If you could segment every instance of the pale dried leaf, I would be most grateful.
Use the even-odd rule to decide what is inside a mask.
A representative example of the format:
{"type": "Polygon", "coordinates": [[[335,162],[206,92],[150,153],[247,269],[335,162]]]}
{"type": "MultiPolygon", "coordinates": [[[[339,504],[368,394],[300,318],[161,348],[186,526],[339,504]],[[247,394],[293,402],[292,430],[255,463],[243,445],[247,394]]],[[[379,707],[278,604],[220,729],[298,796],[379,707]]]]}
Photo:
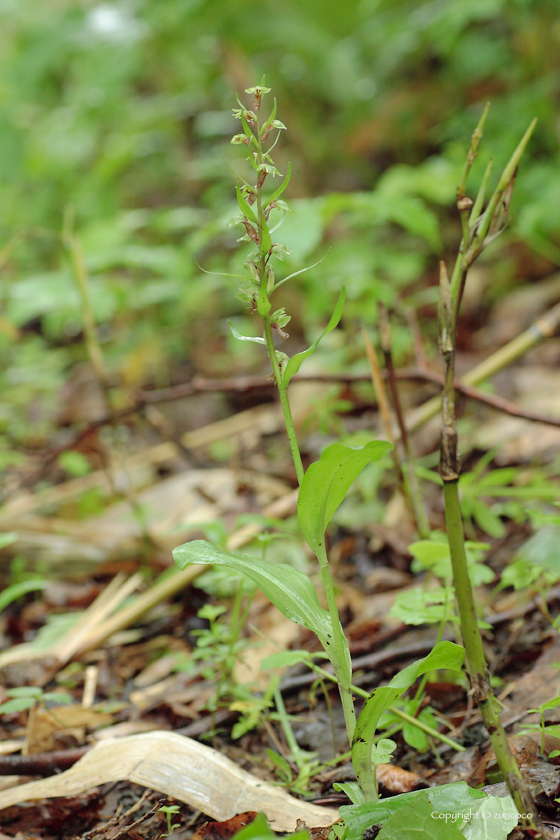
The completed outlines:
{"type": "Polygon", "coordinates": [[[296,819],[303,819],[309,826],[330,825],[339,818],[337,811],[297,800],[281,789],[254,777],[214,750],[191,739],[170,732],[151,732],[112,741],[99,743],[70,769],[58,775],[28,783],[0,792],[0,810],[21,802],[51,797],[76,796],[101,784],[125,780],[156,790],[181,801],[217,820],[225,820],[242,811],[254,810],[265,812],[275,831],[294,831],[296,819]]]}

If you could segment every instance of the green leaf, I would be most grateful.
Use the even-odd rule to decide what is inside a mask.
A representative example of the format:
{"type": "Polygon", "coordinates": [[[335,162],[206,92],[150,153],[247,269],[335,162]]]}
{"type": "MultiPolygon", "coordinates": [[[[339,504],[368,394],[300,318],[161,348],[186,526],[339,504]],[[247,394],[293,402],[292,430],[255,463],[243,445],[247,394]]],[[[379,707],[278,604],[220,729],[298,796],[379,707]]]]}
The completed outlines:
{"type": "Polygon", "coordinates": [[[332,634],[332,626],[328,612],[320,606],[316,591],[308,577],[299,570],[284,564],[271,564],[251,556],[231,553],[202,540],[189,542],[173,550],[173,557],[180,570],[191,564],[218,565],[230,566],[244,573],[254,581],[274,605],[289,619],[312,630],[324,645],[332,634]]]}
{"type": "Polygon", "coordinates": [[[17,534],[13,532],[5,532],[0,534],[0,550],[7,546],[17,541],[17,534]]]}
{"type": "Polygon", "coordinates": [[[248,203],[243,196],[238,182],[236,185],[237,198],[238,204],[243,215],[249,220],[258,226],[258,219],[248,203]]]}
{"type": "Polygon", "coordinates": [[[261,134],[263,134],[266,129],[271,126],[274,121],[276,115],[277,109],[277,100],[274,96],[274,102],[271,114],[270,115],[263,125],[261,129],[261,134]]]}
{"type": "Polygon", "coordinates": [[[22,686],[16,687],[10,689],[6,692],[8,696],[16,698],[23,697],[31,697],[35,699],[39,699],[42,697],[43,693],[42,689],[37,686],[22,686]]]}
{"type": "Polygon", "coordinates": [[[533,584],[543,573],[542,567],[523,558],[519,558],[504,569],[501,575],[500,582],[502,587],[512,586],[516,590],[525,589],[533,584]]]}
{"type": "Polygon", "coordinates": [[[0,705],[0,714],[7,714],[24,711],[34,706],[37,701],[37,698],[27,697],[22,697],[20,698],[15,698],[7,701],[0,705]]]}
{"type": "Polygon", "coordinates": [[[290,764],[288,762],[285,758],[276,752],[270,749],[266,749],[266,753],[271,762],[275,765],[276,769],[281,773],[288,782],[293,781],[293,775],[290,764]]]}
{"type": "Polygon", "coordinates": [[[313,658],[318,657],[324,657],[328,658],[326,654],[316,652],[312,654],[308,651],[302,650],[285,650],[270,655],[264,658],[261,662],[260,670],[267,670],[273,668],[281,668],[292,667],[297,664],[304,664],[311,668],[313,664],[313,658]]]}
{"type": "Polygon", "coordinates": [[[291,174],[291,167],[289,163],[288,163],[286,175],[282,183],[271,195],[266,201],[264,205],[263,209],[266,209],[272,202],[277,200],[287,187],[290,180],[291,174]]]}
{"type": "Polygon", "coordinates": [[[315,351],[319,343],[325,335],[335,329],[341,318],[345,300],[346,292],[345,286],[342,287],[337,304],[327,326],[314,343],[306,350],[294,355],[290,360],[283,377],[282,384],[282,388],[286,389],[291,379],[299,370],[304,360],[315,351]]]}
{"type": "Polygon", "coordinates": [[[359,805],[364,803],[365,799],[358,782],[344,782],[342,783],[334,783],[333,786],[334,790],[342,792],[349,798],[353,805],[359,805]]]}
{"type": "Polygon", "coordinates": [[[62,692],[45,692],[42,696],[41,700],[44,702],[48,702],[55,703],[59,705],[69,705],[74,703],[74,698],[69,694],[62,692]]]}
{"type": "Polygon", "coordinates": [[[364,447],[355,448],[339,443],[333,444],[326,448],[318,461],[310,465],[306,472],[300,488],[298,502],[298,517],[305,539],[317,555],[324,554],[324,532],[332,516],[343,500],[350,485],[367,464],[378,459],[391,447],[387,441],[372,441],[364,447]]]}
{"type": "Polygon", "coordinates": [[[352,745],[352,760],[360,783],[367,797],[374,799],[376,795],[371,778],[371,752],[376,729],[381,716],[415,681],[417,677],[431,670],[444,669],[460,671],[466,653],[462,647],[447,641],[440,641],[428,656],[412,664],[397,674],[388,685],[375,689],[366,701],[357,722],[352,745]]]}
{"type": "Polygon", "coordinates": [[[516,827],[519,817],[514,801],[510,796],[501,797],[489,796],[470,808],[468,814],[472,814],[467,825],[462,828],[462,835],[469,840],[506,840],[510,832],[516,827]]]}
{"type": "Polygon", "coordinates": [[[414,791],[379,801],[349,806],[341,806],[340,811],[348,830],[346,840],[362,840],[363,833],[374,824],[384,824],[394,815],[400,813],[405,806],[417,806],[423,801],[429,802],[431,809],[438,812],[463,812],[468,811],[480,800],[484,800],[488,798],[483,792],[469,787],[465,782],[459,782],[436,787],[428,790],[414,791]]]}
{"type": "Polygon", "coordinates": [[[378,840],[464,840],[463,835],[455,823],[444,819],[438,819],[432,806],[425,798],[407,807],[390,817],[378,835],[378,840]]]}
{"type": "Polygon", "coordinates": [[[389,763],[392,755],[397,745],[393,740],[383,738],[373,745],[371,756],[372,763],[376,765],[389,763]]]}
{"type": "Polygon", "coordinates": [[[560,572],[560,559],[558,551],[558,546],[560,539],[560,528],[552,526],[545,526],[535,533],[522,547],[519,553],[521,557],[552,571],[556,572],[560,572]]]}
{"type": "Polygon", "coordinates": [[[441,622],[446,616],[446,610],[448,620],[454,620],[453,600],[454,596],[452,587],[448,592],[442,588],[423,590],[419,586],[411,590],[400,592],[397,596],[389,614],[406,624],[411,625],[433,624],[441,622]]]}
{"type": "Polygon", "coordinates": [[[494,538],[500,538],[504,536],[506,532],[505,526],[501,519],[493,512],[491,508],[479,499],[474,498],[471,503],[472,505],[472,515],[477,524],[485,533],[494,538]]]}
{"type": "Polygon", "coordinates": [[[232,334],[237,340],[250,342],[263,345],[267,345],[265,339],[261,337],[245,336],[241,335],[234,326],[230,319],[228,321],[232,334]]]}
{"type": "Polygon", "coordinates": [[[4,609],[11,603],[29,592],[41,590],[45,588],[49,585],[49,582],[45,580],[25,580],[12,585],[0,593],[0,612],[4,609]]]}
{"type": "Polygon", "coordinates": [[[548,710],[551,710],[560,706],[560,696],[558,696],[547,702],[542,704],[536,709],[527,710],[529,712],[537,712],[541,713],[548,710]]]}
{"type": "MultiPolygon", "coordinates": [[[[255,819],[234,835],[233,840],[277,840],[277,836],[268,825],[266,817],[263,813],[259,813],[255,819]]],[[[309,835],[307,831],[303,830],[294,833],[290,835],[290,840],[309,840],[309,835]]]]}

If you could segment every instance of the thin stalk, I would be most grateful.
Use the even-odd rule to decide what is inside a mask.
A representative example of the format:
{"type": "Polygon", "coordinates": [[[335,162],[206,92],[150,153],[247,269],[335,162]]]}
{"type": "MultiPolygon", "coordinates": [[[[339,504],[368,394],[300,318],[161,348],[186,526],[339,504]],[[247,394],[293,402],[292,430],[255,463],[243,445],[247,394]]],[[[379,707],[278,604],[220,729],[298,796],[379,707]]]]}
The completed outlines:
{"type": "MultiPolygon", "coordinates": [[[[282,377],[274,345],[270,315],[271,306],[268,298],[267,281],[267,261],[261,247],[264,227],[266,223],[263,209],[262,186],[257,183],[256,196],[258,227],[259,253],[258,265],[261,288],[259,298],[263,305],[259,309],[263,322],[266,347],[280,399],[283,414],[292,457],[299,485],[303,481],[304,471],[300,452],[295,431],[287,390],[281,386],[282,377]]],[[[260,111],[256,113],[257,165],[261,165],[263,161],[263,146],[260,128],[260,111]]]]}
{"type": "Polygon", "coordinates": [[[401,434],[401,440],[405,455],[405,459],[407,466],[407,476],[406,489],[413,511],[414,517],[419,534],[424,539],[428,538],[430,529],[414,467],[415,460],[403,413],[397,386],[395,372],[392,358],[390,326],[388,313],[386,308],[381,302],[378,306],[379,316],[379,327],[381,348],[383,353],[393,408],[401,434]]]}
{"type": "Polygon", "coordinates": [[[398,447],[395,444],[395,437],[393,433],[393,422],[388,398],[377,356],[365,328],[362,326],[362,333],[369,365],[374,393],[377,398],[379,412],[385,435],[393,447],[391,451],[396,476],[399,488],[404,498],[408,500],[405,486],[403,469],[398,447]]]}
{"type": "MultiPolygon", "coordinates": [[[[510,748],[500,716],[500,706],[494,695],[491,685],[475,609],[473,593],[468,570],[458,489],[458,477],[444,479],[445,522],[449,540],[450,550],[461,629],[466,655],[467,668],[474,700],[477,704],[489,736],[498,764],[519,812],[523,814],[535,814],[535,808],[529,791],[522,778],[521,772],[510,748]]],[[[442,453],[446,444],[442,439],[442,453]]],[[[534,820],[528,820],[528,824],[534,825],[534,820]]]]}
{"type": "Polygon", "coordinates": [[[334,584],[330,572],[326,550],[318,558],[320,566],[322,580],[333,630],[333,639],[328,651],[329,656],[339,688],[346,729],[350,743],[352,743],[356,722],[356,718],[351,683],[351,665],[348,644],[342,628],[336,603],[334,584]]]}
{"type": "MultiPolygon", "coordinates": [[[[260,168],[265,160],[261,130],[260,105],[256,108],[254,136],[256,141],[254,160],[259,173],[256,186],[257,234],[258,245],[257,274],[260,286],[257,307],[257,311],[263,320],[264,340],[278,390],[294,465],[299,485],[303,482],[304,472],[286,388],[282,387],[282,377],[273,339],[270,313],[272,309],[269,298],[267,263],[270,254],[263,252],[263,238],[266,226],[266,217],[263,203],[262,186],[265,179],[260,168]]],[[[330,572],[326,550],[318,558],[328,611],[330,616],[333,636],[328,645],[328,655],[339,683],[339,689],[348,736],[351,743],[356,723],[356,718],[351,688],[351,665],[348,644],[343,632],[336,603],[334,585],[330,572]]]]}
{"type": "Polygon", "coordinates": [[[297,742],[288,716],[280,689],[277,686],[274,691],[274,699],[280,722],[290,753],[292,759],[299,771],[305,762],[302,759],[302,751],[297,742]]]}
{"type": "Polygon", "coordinates": [[[278,391],[291,453],[298,482],[301,485],[304,475],[304,471],[288,397],[287,390],[281,386],[281,381],[282,377],[275,351],[272,333],[272,329],[269,316],[264,317],[264,335],[267,351],[271,364],[278,391]]]}
{"type": "Polygon", "coordinates": [[[473,698],[479,708],[501,771],[520,814],[524,815],[523,824],[533,830],[544,831],[534,807],[530,793],[508,743],[500,717],[500,706],[493,693],[477,618],[472,586],[468,569],[458,487],[460,470],[455,408],[455,362],[458,313],[469,267],[490,240],[499,234],[507,222],[509,203],[519,160],[534,128],[534,120],[507,165],[485,211],[481,212],[482,200],[476,199],[480,214],[475,220],[471,218],[472,201],[465,196],[466,180],[480,140],[486,112],[473,135],[462,178],[457,191],[457,204],[463,227],[463,235],[453,273],[450,281],[444,264],[440,263],[440,299],[438,311],[439,329],[439,348],[444,360],[444,374],[440,460],[440,473],[442,477],[446,525],[462,636],[465,649],[467,670],[473,698]]]}
{"type": "Polygon", "coordinates": [[[97,328],[90,295],[89,278],[80,241],[73,229],[73,214],[71,208],[67,208],[64,219],[63,242],[69,254],[75,281],[80,295],[82,306],[82,322],[87,353],[102,391],[107,413],[111,414],[110,390],[106,374],[103,355],[97,334],[97,328]]]}

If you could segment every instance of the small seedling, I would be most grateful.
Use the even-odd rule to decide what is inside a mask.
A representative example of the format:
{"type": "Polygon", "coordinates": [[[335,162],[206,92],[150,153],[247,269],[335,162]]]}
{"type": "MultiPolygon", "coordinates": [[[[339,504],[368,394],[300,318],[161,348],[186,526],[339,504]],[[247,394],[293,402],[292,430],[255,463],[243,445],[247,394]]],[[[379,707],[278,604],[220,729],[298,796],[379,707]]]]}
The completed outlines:
{"type": "Polygon", "coordinates": [[[60,692],[44,692],[40,687],[32,686],[23,686],[21,687],[16,687],[6,690],[6,695],[11,698],[0,705],[0,714],[7,714],[19,712],[27,710],[39,703],[50,703],[62,705],[70,704],[75,700],[72,696],[68,694],[60,692]]]}
{"type": "MultiPolygon", "coordinates": [[[[546,711],[558,708],[560,705],[560,695],[551,700],[540,705],[539,707],[530,709],[526,712],[529,714],[540,714],[540,722],[537,724],[532,724],[526,725],[522,733],[525,734],[531,731],[536,731],[540,732],[541,738],[541,755],[546,757],[545,740],[546,734],[556,737],[560,736],[560,725],[552,725],[546,726],[544,716],[546,711]]],[[[560,751],[556,750],[549,754],[548,758],[560,755],[560,751]]]]}
{"type": "Polygon", "coordinates": [[[180,809],[178,805],[169,805],[165,806],[161,806],[158,810],[166,815],[167,825],[167,832],[161,836],[163,837],[171,835],[175,829],[180,827],[180,823],[174,824],[172,821],[173,816],[179,813],[180,809]]]}

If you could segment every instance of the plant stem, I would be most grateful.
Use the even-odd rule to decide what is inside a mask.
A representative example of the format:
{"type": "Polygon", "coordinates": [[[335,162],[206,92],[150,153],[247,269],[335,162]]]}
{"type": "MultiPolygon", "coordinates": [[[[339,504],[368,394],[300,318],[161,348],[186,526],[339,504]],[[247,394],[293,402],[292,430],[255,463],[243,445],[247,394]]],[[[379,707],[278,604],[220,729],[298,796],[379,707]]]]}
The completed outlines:
{"type": "Polygon", "coordinates": [[[395,372],[392,358],[391,339],[389,316],[386,306],[379,301],[378,307],[380,343],[385,362],[390,393],[392,398],[393,408],[401,434],[401,440],[404,451],[407,468],[407,476],[408,480],[405,484],[406,491],[412,508],[416,525],[421,538],[428,539],[430,529],[420,489],[414,467],[415,460],[403,413],[397,386],[395,372]]]}
{"type": "MultiPolygon", "coordinates": [[[[286,389],[282,387],[282,377],[274,345],[270,315],[271,306],[268,298],[267,281],[267,260],[261,246],[266,221],[263,208],[262,189],[259,178],[256,189],[256,195],[259,249],[258,271],[261,288],[259,298],[263,300],[264,306],[259,307],[263,322],[266,347],[278,391],[297,479],[299,485],[303,481],[304,473],[301,456],[295,431],[292,414],[286,389]]],[[[257,142],[256,160],[258,165],[263,164],[263,147],[260,126],[260,110],[256,115],[256,128],[255,135],[257,142]]]]}
{"type": "Polygon", "coordinates": [[[356,717],[352,693],[351,678],[352,673],[350,655],[347,641],[342,628],[336,603],[334,584],[330,572],[326,550],[318,558],[327,602],[327,606],[331,620],[333,631],[332,645],[329,645],[327,652],[334,670],[334,675],[338,683],[347,733],[350,743],[352,743],[356,722],[356,717]]]}
{"type": "Polygon", "coordinates": [[[272,333],[272,329],[269,316],[267,316],[263,319],[264,323],[264,335],[267,351],[271,364],[278,391],[291,452],[298,483],[301,485],[304,475],[304,471],[300,452],[295,431],[290,405],[286,388],[282,388],[282,377],[275,351],[272,333]]]}
{"type": "MultiPolygon", "coordinates": [[[[267,219],[263,205],[262,186],[266,176],[262,167],[265,160],[262,137],[259,106],[255,115],[254,137],[256,141],[254,160],[259,174],[255,190],[256,196],[258,255],[256,262],[259,292],[256,308],[263,321],[264,340],[278,390],[293,461],[299,485],[304,480],[304,472],[286,388],[282,383],[282,374],[273,341],[273,327],[270,315],[271,307],[269,296],[274,286],[269,287],[269,275],[267,265],[270,254],[263,246],[264,236],[267,231],[267,219]]],[[[341,625],[336,602],[334,584],[330,573],[326,551],[323,543],[323,550],[317,555],[320,567],[332,629],[332,639],[327,639],[326,649],[338,681],[340,694],[348,737],[351,743],[356,723],[356,718],[351,688],[351,662],[348,645],[341,625]]]]}
{"type": "MultiPolygon", "coordinates": [[[[444,484],[445,519],[449,541],[454,580],[469,679],[474,699],[478,706],[493,747],[499,767],[512,795],[519,813],[524,814],[535,813],[533,802],[511,750],[500,717],[500,707],[491,686],[476,613],[472,588],[468,571],[458,490],[458,474],[454,476],[445,468],[449,466],[442,461],[442,476],[444,484]]],[[[449,453],[451,461],[456,450],[457,437],[453,427],[445,426],[445,419],[442,437],[442,454],[449,453]]],[[[444,398],[444,404],[450,409],[455,406],[444,398]]]]}
{"type": "Polygon", "coordinates": [[[442,415],[440,469],[443,487],[446,526],[449,543],[454,583],[471,691],[483,719],[499,766],[525,826],[545,833],[520,770],[510,748],[500,717],[500,706],[493,693],[477,618],[472,586],[468,569],[458,486],[460,470],[455,408],[455,367],[457,324],[460,305],[469,267],[488,242],[500,233],[506,223],[511,193],[519,160],[534,127],[533,122],[507,165],[486,209],[482,212],[483,196],[479,195],[474,205],[479,216],[472,220],[473,202],[465,196],[467,176],[475,157],[487,112],[487,108],[473,135],[462,178],[457,191],[457,204],[463,228],[463,234],[451,281],[449,281],[444,263],[440,263],[440,299],[438,311],[439,329],[439,348],[444,360],[444,381],[442,397],[442,415]]]}

